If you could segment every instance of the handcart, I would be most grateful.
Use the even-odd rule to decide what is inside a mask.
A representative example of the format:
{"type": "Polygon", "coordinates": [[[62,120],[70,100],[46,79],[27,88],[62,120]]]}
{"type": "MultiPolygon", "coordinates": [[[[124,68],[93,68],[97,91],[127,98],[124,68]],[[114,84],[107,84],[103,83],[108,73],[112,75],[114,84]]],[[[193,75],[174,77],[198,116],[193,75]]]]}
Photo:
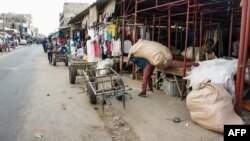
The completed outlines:
{"type": "Polygon", "coordinates": [[[122,101],[124,109],[125,109],[125,97],[128,96],[132,99],[132,96],[126,91],[133,90],[126,85],[125,85],[122,79],[116,71],[114,71],[110,66],[109,68],[97,69],[92,69],[84,71],[83,72],[87,82],[87,93],[91,104],[96,104],[97,102],[97,97],[101,97],[102,105],[102,109],[104,113],[104,104],[110,104],[111,106],[111,101],[114,97],[115,98],[122,101]]]}
{"type": "Polygon", "coordinates": [[[71,84],[75,84],[76,78],[78,76],[84,76],[83,71],[89,70],[90,69],[94,69],[97,63],[98,62],[88,62],[84,60],[79,60],[73,59],[70,61],[69,70],[69,80],[71,84]]]}
{"type": "Polygon", "coordinates": [[[57,62],[64,62],[66,67],[67,65],[68,67],[68,57],[66,53],[64,53],[57,51],[53,51],[52,63],[54,67],[55,65],[56,67],[57,62]]]}

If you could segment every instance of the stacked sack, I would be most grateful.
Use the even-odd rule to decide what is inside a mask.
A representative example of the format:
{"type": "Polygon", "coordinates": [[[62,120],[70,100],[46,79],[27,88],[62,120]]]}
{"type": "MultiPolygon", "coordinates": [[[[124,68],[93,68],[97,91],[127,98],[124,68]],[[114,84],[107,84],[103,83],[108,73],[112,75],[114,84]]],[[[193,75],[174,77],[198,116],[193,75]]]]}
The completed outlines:
{"type": "Polygon", "coordinates": [[[137,43],[132,46],[130,50],[130,54],[129,57],[131,55],[135,57],[143,58],[149,61],[150,63],[151,64],[157,68],[162,69],[166,69],[169,65],[173,58],[173,57],[170,50],[165,46],[159,43],[154,41],[150,41],[141,39],[139,39],[137,43]]]}

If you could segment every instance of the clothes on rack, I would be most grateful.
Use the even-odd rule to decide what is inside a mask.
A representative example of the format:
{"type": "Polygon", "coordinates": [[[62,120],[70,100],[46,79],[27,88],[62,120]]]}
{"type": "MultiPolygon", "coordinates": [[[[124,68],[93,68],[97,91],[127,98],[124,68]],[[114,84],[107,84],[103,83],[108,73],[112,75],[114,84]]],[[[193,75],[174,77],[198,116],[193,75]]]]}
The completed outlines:
{"type": "Polygon", "coordinates": [[[120,56],[121,54],[121,41],[119,37],[117,40],[112,39],[112,49],[111,47],[112,52],[112,56],[116,57],[114,56],[120,56]]]}
{"type": "Polygon", "coordinates": [[[124,43],[124,53],[129,53],[129,51],[132,45],[132,42],[129,40],[125,40],[124,43]]]}
{"type": "Polygon", "coordinates": [[[90,39],[94,39],[95,35],[95,32],[93,28],[89,28],[91,29],[88,29],[88,35],[92,38],[90,39]]]}
{"type": "Polygon", "coordinates": [[[108,31],[110,32],[112,37],[116,37],[117,35],[116,31],[117,29],[116,25],[114,24],[110,24],[108,27],[108,31]]]}
{"type": "Polygon", "coordinates": [[[96,62],[97,60],[95,56],[95,49],[94,45],[95,39],[90,39],[89,41],[88,39],[86,43],[87,47],[87,59],[88,57],[87,61],[90,62],[96,62]]]}

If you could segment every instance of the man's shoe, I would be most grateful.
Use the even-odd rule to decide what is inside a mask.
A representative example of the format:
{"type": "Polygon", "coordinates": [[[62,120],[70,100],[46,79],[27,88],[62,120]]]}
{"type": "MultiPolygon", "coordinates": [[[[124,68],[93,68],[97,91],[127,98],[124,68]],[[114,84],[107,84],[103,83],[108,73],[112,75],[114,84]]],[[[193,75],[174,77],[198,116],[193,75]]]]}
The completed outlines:
{"type": "Polygon", "coordinates": [[[147,97],[146,94],[141,93],[139,94],[138,95],[138,96],[143,97],[147,97]]]}

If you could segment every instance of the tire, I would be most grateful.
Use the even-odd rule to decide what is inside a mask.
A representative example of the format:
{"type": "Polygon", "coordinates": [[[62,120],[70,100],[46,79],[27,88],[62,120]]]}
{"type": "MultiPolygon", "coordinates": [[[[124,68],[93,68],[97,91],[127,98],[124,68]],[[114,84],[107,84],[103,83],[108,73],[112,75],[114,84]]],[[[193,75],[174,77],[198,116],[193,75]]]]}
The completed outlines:
{"type": "Polygon", "coordinates": [[[69,67],[69,76],[70,84],[75,84],[76,79],[77,71],[75,67],[69,67]]]}
{"type": "Polygon", "coordinates": [[[65,61],[65,66],[68,66],[68,60],[65,61]]]}
{"type": "Polygon", "coordinates": [[[52,60],[53,62],[53,66],[56,66],[56,59],[54,58],[52,60]]]}
{"type": "MultiPolygon", "coordinates": [[[[124,83],[122,79],[120,78],[116,79],[112,82],[112,85],[116,87],[120,85],[123,86],[124,86],[124,83]]],[[[116,99],[120,101],[122,101],[124,96],[125,99],[124,95],[122,96],[116,96],[116,99]]],[[[122,88],[117,89],[119,90],[122,88]]]]}
{"type": "Polygon", "coordinates": [[[87,85],[87,93],[91,104],[96,104],[97,102],[97,98],[95,94],[94,93],[94,92],[91,87],[89,83],[87,85]]]}

